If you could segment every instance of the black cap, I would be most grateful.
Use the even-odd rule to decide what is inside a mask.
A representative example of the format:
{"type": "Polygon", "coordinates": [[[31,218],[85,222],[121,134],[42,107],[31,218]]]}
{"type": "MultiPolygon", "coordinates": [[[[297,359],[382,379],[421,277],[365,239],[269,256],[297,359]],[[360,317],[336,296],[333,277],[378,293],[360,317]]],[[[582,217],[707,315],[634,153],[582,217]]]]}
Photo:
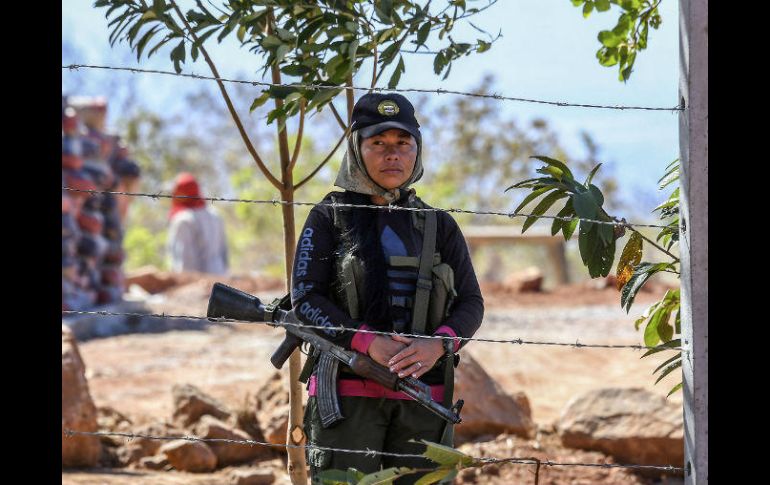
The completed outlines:
{"type": "Polygon", "coordinates": [[[389,129],[396,128],[407,131],[419,140],[421,136],[418,123],[414,114],[414,108],[407,98],[399,94],[393,93],[386,94],[380,93],[370,93],[359,98],[353,109],[351,131],[359,130],[361,137],[368,138],[389,129]]]}

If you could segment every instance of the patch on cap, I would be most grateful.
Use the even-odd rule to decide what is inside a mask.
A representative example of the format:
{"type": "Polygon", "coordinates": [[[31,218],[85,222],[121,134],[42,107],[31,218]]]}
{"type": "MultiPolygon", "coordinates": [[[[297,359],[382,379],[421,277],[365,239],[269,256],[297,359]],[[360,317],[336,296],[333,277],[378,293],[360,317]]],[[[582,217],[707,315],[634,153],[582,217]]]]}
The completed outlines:
{"type": "Polygon", "coordinates": [[[399,112],[399,107],[394,101],[390,100],[385,100],[380,102],[377,108],[378,112],[382,115],[387,116],[396,116],[399,112]]]}

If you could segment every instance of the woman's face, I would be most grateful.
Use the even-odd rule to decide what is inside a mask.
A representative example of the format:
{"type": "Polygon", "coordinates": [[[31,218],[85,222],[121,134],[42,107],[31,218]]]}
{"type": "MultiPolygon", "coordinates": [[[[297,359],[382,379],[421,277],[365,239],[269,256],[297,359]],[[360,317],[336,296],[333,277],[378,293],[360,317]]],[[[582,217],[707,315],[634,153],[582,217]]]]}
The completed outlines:
{"type": "Polygon", "coordinates": [[[371,137],[364,139],[361,144],[361,154],[369,177],[380,186],[389,190],[397,188],[404,184],[410,177],[414,169],[417,155],[417,143],[414,137],[406,131],[399,129],[389,129],[371,137]]]}

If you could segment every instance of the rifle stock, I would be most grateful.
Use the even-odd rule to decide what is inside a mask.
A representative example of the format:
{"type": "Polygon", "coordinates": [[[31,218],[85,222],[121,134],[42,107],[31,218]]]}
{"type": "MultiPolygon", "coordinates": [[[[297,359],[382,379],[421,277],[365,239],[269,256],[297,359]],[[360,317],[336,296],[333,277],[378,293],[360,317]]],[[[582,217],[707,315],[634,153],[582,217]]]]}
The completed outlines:
{"type": "MultiPolygon", "coordinates": [[[[218,282],[213,285],[207,309],[207,318],[223,318],[247,321],[272,323],[282,318],[286,311],[276,308],[272,315],[272,320],[267,318],[266,306],[255,296],[218,282]]],[[[303,340],[287,331],[285,338],[270,358],[271,362],[276,368],[280,369],[296,348],[300,346],[303,340]]]]}

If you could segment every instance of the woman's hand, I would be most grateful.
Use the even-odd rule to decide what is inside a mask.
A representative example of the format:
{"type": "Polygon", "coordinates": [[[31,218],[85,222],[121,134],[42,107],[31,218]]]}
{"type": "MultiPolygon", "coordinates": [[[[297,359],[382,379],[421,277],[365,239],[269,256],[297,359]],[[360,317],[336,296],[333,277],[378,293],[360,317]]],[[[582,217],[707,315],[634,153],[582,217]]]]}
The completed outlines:
{"type": "Polygon", "coordinates": [[[431,369],[439,358],[445,353],[441,339],[433,339],[411,338],[403,337],[399,335],[393,335],[391,339],[408,345],[404,349],[400,351],[389,360],[387,364],[392,372],[398,373],[399,377],[410,375],[414,378],[418,378],[431,369]]]}
{"type": "Polygon", "coordinates": [[[385,336],[377,335],[368,348],[368,353],[371,358],[380,364],[387,367],[389,366],[388,361],[392,358],[399,352],[405,348],[406,344],[400,341],[395,340],[385,336]]]}

